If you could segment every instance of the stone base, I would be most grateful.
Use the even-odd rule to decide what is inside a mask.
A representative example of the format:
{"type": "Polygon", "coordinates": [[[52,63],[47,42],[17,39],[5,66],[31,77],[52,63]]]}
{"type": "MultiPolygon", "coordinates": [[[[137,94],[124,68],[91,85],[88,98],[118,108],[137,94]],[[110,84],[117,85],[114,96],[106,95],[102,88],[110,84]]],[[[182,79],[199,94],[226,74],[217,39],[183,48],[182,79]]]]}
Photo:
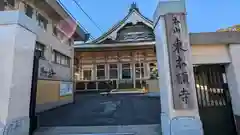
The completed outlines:
{"type": "Polygon", "coordinates": [[[161,113],[161,121],[162,131],[162,135],[171,135],[171,132],[170,134],[171,128],[170,129],[171,122],[169,116],[165,113],[161,113]]]}
{"type": "Polygon", "coordinates": [[[203,135],[203,130],[201,120],[197,118],[193,117],[177,117],[171,120],[171,135],[203,135]]]}
{"type": "Polygon", "coordinates": [[[150,92],[146,94],[147,96],[152,97],[160,97],[160,92],[150,92]]]}
{"type": "Polygon", "coordinates": [[[6,125],[2,124],[0,126],[1,126],[0,129],[0,135],[28,135],[29,133],[29,124],[30,120],[29,117],[23,117],[15,120],[13,120],[7,124],[6,125]]]}
{"type": "Polygon", "coordinates": [[[238,135],[240,135],[240,116],[236,115],[234,116],[235,118],[236,129],[238,133],[238,135]]]}
{"type": "Polygon", "coordinates": [[[201,120],[199,118],[191,117],[192,116],[186,117],[176,117],[171,120],[169,118],[167,114],[162,113],[161,116],[162,131],[162,135],[203,135],[203,130],[201,120]]]}

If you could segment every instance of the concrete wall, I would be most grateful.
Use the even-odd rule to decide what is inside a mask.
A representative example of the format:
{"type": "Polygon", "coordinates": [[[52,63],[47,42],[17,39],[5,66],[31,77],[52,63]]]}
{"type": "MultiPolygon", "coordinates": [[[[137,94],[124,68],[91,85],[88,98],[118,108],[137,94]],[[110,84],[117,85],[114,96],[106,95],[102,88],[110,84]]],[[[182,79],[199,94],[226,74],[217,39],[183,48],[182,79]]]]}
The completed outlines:
{"type": "Polygon", "coordinates": [[[37,101],[36,112],[40,112],[57,107],[65,104],[72,103],[73,101],[73,95],[64,96],[60,96],[60,83],[61,81],[42,80],[38,80],[38,85],[37,90],[38,88],[37,95],[37,101]]]}
{"type": "Polygon", "coordinates": [[[194,64],[208,64],[225,63],[229,63],[231,62],[228,51],[228,46],[224,44],[194,44],[190,47],[192,47],[192,53],[193,59],[192,57],[193,63],[194,64]]]}
{"type": "MultiPolygon", "coordinates": [[[[54,69],[56,73],[55,78],[44,78],[40,77],[39,79],[57,80],[72,81],[72,66],[68,67],[58,64],[53,63],[52,60],[52,56],[51,49],[53,48],[69,57],[73,58],[73,54],[72,47],[68,45],[64,44],[63,44],[55,37],[51,34],[47,32],[46,32],[36,24],[36,22],[32,19],[26,16],[23,12],[11,11],[3,11],[5,12],[0,12],[0,16],[1,20],[0,19],[0,24],[2,24],[5,22],[12,24],[18,24],[32,32],[35,33],[36,37],[35,42],[40,40],[45,42],[46,48],[46,60],[40,60],[40,66],[50,67],[49,66],[49,62],[51,66],[54,69]]],[[[28,39],[27,35],[26,37],[22,38],[22,39],[26,38],[27,41],[28,39]]],[[[46,89],[51,90],[50,88],[46,88],[46,89]]],[[[72,65],[72,63],[69,64],[72,65]]]]}
{"type": "Polygon", "coordinates": [[[39,64],[39,79],[42,80],[40,79],[49,80],[57,80],[68,81],[72,81],[72,79],[71,68],[67,66],[54,63],[50,61],[42,59],[40,59],[39,64]],[[52,77],[50,78],[42,75],[40,71],[42,67],[48,68],[52,68],[56,74],[52,77]]]}
{"type": "Polygon", "coordinates": [[[71,81],[72,83],[72,75],[70,67],[62,65],[56,64],[48,60],[40,59],[39,62],[39,77],[37,91],[37,103],[36,110],[37,112],[41,112],[47,110],[66,104],[74,102],[73,101],[73,95],[70,95],[63,97],[60,96],[60,82],[63,81],[71,81]],[[52,77],[43,76],[41,73],[41,69],[42,67],[47,68],[52,68],[56,74],[52,77]]]}
{"type": "Polygon", "coordinates": [[[231,63],[228,65],[226,65],[227,78],[228,80],[229,88],[231,96],[233,110],[235,117],[237,129],[239,134],[240,134],[240,106],[239,102],[240,96],[240,69],[239,71],[240,67],[240,44],[229,44],[229,51],[231,59],[231,63]]]}
{"type": "Polygon", "coordinates": [[[239,39],[240,33],[238,32],[202,32],[200,33],[190,33],[190,43],[193,44],[225,44],[236,43],[240,43],[240,37],[239,39]]]}
{"type": "Polygon", "coordinates": [[[150,79],[152,80],[148,80],[146,81],[147,85],[147,89],[148,95],[153,96],[160,96],[159,80],[155,79],[150,79]]]}
{"type": "Polygon", "coordinates": [[[0,104],[1,108],[0,115],[0,134],[2,134],[2,127],[13,122],[14,121],[18,121],[18,126],[13,128],[10,132],[16,133],[19,135],[24,135],[28,134],[29,126],[29,108],[31,88],[32,73],[33,61],[33,54],[35,46],[36,36],[34,33],[23,27],[18,24],[9,24],[5,22],[8,25],[4,25],[4,18],[3,20],[0,12],[0,19],[1,17],[0,26],[0,60],[1,64],[0,69],[0,87],[1,85],[0,93],[1,91],[0,98],[0,104]]]}

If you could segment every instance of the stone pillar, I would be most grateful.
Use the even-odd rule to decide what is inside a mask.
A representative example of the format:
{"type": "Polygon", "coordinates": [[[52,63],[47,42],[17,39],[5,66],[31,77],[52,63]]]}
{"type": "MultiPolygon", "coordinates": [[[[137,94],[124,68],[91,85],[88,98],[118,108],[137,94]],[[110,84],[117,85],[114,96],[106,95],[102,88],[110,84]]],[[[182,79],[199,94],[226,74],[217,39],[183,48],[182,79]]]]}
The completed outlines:
{"type": "Polygon", "coordinates": [[[12,23],[17,20],[18,13],[11,12],[7,12],[5,13],[0,13],[0,18],[7,18],[11,19],[11,22],[7,20],[0,20],[0,61],[1,64],[0,69],[0,105],[0,135],[6,134],[11,135],[27,135],[29,131],[29,110],[31,87],[32,76],[33,62],[34,48],[35,50],[36,35],[27,29],[23,27],[17,23],[12,23]]]}
{"type": "Polygon", "coordinates": [[[239,57],[240,57],[239,51],[240,53],[240,44],[229,44],[229,52],[231,59],[231,63],[228,65],[226,65],[226,69],[227,79],[228,84],[231,97],[232,102],[232,106],[235,119],[237,131],[238,131],[238,134],[240,134],[240,106],[239,102],[240,96],[240,61],[239,57]]]}
{"type": "Polygon", "coordinates": [[[185,0],[180,0],[176,1],[160,1],[154,15],[154,29],[156,40],[156,50],[158,67],[160,79],[159,78],[161,101],[161,117],[162,135],[203,135],[202,123],[200,119],[198,110],[196,92],[194,84],[193,69],[191,61],[191,51],[189,43],[189,38],[187,30],[185,15],[185,0]]]}

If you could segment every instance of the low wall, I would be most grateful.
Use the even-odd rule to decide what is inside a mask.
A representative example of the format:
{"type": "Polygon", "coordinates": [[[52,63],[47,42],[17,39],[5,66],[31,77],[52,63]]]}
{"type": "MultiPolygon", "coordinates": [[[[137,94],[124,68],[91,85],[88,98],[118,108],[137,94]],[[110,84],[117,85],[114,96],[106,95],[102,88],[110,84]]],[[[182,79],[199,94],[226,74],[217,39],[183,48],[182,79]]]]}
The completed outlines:
{"type": "Polygon", "coordinates": [[[229,63],[231,62],[231,58],[229,56],[228,46],[224,44],[192,44],[191,49],[192,47],[192,63],[195,64],[216,64],[221,63],[219,64],[225,63],[229,63]]]}
{"type": "Polygon", "coordinates": [[[74,102],[73,101],[73,94],[69,94],[64,96],[60,96],[60,85],[62,81],[44,80],[38,80],[37,92],[36,107],[36,112],[41,112],[47,110],[63,105],[74,102]]]}
{"type": "Polygon", "coordinates": [[[147,85],[147,88],[149,93],[156,93],[156,94],[160,92],[159,81],[156,79],[150,79],[152,80],[148,80],[146,81],[147,85]]]}

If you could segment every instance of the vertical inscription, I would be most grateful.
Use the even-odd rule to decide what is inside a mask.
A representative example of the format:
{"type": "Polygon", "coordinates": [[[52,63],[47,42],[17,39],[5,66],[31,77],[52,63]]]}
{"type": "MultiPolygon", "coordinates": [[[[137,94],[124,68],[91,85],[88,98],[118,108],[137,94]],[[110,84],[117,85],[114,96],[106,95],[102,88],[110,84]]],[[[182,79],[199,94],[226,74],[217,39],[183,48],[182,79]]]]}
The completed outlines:
{"type": "Polygon", "coordinates": [[[190,61],[189,62],[190,52],[190,48],[188,36],[186,30],[185,14],[168,14],[165,16],[167,33],[168,45],[169,59],[172,85],[172,89],[173,99],[174,109],[178,110],[193,109],[194,109],[195,106],[194,95],[195,88],[194,87],[192,73],[193,73],[192,69],[192,65],[190,61]]]}

